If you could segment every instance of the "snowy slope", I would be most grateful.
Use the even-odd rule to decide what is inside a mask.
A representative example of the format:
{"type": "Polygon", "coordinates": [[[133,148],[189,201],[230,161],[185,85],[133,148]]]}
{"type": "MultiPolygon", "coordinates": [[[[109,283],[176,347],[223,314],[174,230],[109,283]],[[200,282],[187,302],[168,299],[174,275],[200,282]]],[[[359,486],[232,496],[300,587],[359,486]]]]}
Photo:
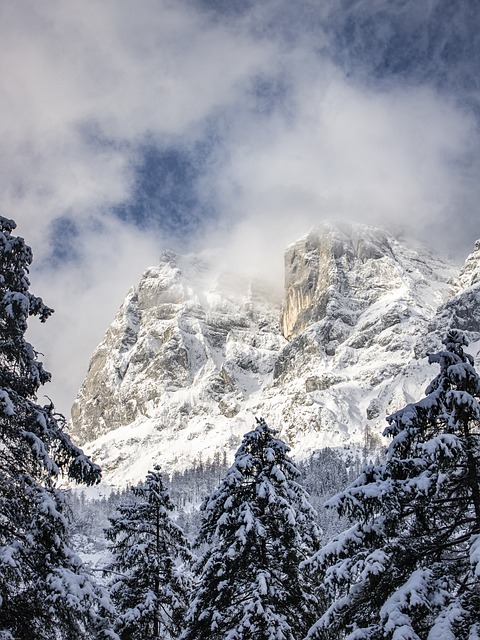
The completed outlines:
{"type": "Polygon", "coordinates": [[[325,223],[288,248],[285,255],[285,280],[283,298],[272,283],[251,282],[229,274],[218,255],[182,256],[167,252],[158,266],[146,270],[138,286],[131,290],[91,361],[90,369],[72,410],[73,434],[103,468],[106,481],[119,485],[139,481],[154,463],[160,463],[166,471],[188,467],[194,459],[207,459],[236,449],[244,433],[251,428],[255,417],[262,415],[289,443],[299,458],[322,446],[348,446],[377,438],[385,426],[385,415],[418,398],[435,372],[426,363],[426,351],[440,341],[445,323],[459,322],[454,312],[463,306],[464,327],[476,341],[480,322],[478,314],[479,261],[478,246],[461,273],[423,251],[414,250],[380,230],[360,225],[336,225],[325,223]]]}
{"type": "Polygon", "coordinates": [[[300,240],[286,251],[286,282],[282,321],[284,328],[288,317],[293,328],[290,342],[282,351],[276,364],[273,381],[264,393],[264,412],[273,417],[275,424],[282,424],[296,455],[301,458],[322,446],[361,444],[373,436],[379,437],[385,425],[385,416],[418,397],[433,374],[425,360],[416,360],[416,354],[438,307],[451,296],[453,289],[450,283],[454,270],[430,255],[414,251],[381,231],[360,225],[340,227],[326,224],[300,240]],[[311,286],[312,292],[303,308],[293,301],[304,299],[305,281],[311,286]]]}
{"type": "Polygon", "coordinates": [[[140,479],[151,465],[159,462],[168,469],[188,466],[196,456],[205,460],[224,448],[235,448],[244,432],[251,426],[251,417],[243,415],[242,410],[251,395],[257,393],[271,374],[279,352],[286,342],[278,328],[280,295],[271,284],[247,281],[229,274],[220,266],[219,255],[181,257],[169,252],[164,254],[158,267],[146,269],[137,288],[131,290],[102,342],[93,354],[89,371],[72,410],[75,436],[82,442],[96,440],[88,448],[102,466],[108,479],[117,484],[140,479]]]}

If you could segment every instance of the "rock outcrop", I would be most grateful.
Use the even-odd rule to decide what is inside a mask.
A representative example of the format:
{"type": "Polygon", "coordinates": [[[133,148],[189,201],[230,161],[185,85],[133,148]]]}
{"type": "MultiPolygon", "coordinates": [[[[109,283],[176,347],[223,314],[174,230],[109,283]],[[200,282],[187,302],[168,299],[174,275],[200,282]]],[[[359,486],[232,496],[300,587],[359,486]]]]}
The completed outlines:
{"type": "Polygon", "coordinates": [[[285,254],[285,289],[281,320],[282,333],[288,340],[297,335],[313,322],[320,321],[338,311],[344,316],[336,315],[336,331],[342,334],[341,324],[351,327],[362,310],[387,287],[391,287],[397,276],[395,268],[391,268],[395,261],[387,235],[380,230],[358,225],[336,225],[325,223],[288,248],[285,254]],[[365,286],[368,279],[369,286],[365,286]]]}
{"type": "Polygon", "coordinates": [[[367,439],[380,441],[387,414],[420,397],[426,384],[435,376],[425,357],[450,325],[467,330],[474,342],[479,335],[480,244],[460,272],[423,251],[415,251],[383,231],[360,225],[339,225],[325,223],[288,248],[285,257],[285,285],[282,307],[281,295],[271,283],[252,282],[228,273],[218,255],[179,256],[170,252],[163,255],[159,265],[146,270],[138,286],[131,290],[91,361],[90,369],[72,410],[72,433],[104,468],[104,476],[115,485],[138,481],[153,463],[160,463],[168,471],[189,466],[193,460],[233,452],[244,432],[251,428],[255,416],[263,416],[293,448],[294,455],[301,457],[322,446],[361,446],[367,439]]]}
{"type": "Polygon", "coordinates": [[[279,299],[271,283],[251,282],[218,269],[218,255],[183,257],[167,251],[162,257],[159,266],[147,269],[136,287],[129,292],[115,319],[92,357],[88,373],[72,408],[73,435],[82,443],[113,437],[114,456],[110,461],[110,451],[96,455],[107,471],[128,459],[123,446],[137,445],[143,454],[161,449],[168,454],[170,464],[175,458],[180,466],[185,466],[204,449],[195,442],[205,444],[205,455],[214,455],[216,437],[220,446],[225,447],[230,438],[234,444],[246,429],[245,423],[233,428],[229,426],[250,396],[261,388],[272,371],[278,354],[285,342],[278,329],[279,299]],[[202,436],[209,433],[210,447],[202,436]]]}

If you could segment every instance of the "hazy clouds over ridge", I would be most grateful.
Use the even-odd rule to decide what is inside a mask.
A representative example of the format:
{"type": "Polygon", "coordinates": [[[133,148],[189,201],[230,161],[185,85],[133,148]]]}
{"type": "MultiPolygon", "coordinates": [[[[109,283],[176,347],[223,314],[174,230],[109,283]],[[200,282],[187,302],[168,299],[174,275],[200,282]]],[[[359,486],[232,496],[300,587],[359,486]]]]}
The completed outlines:
{"type": "Polygon", "coordinates": [[[222,3],[211,0],[176,2],[144,0],[140,8],[125,0],[50,0],[4,2],[0,10],[0,44],[2,126],[0,153],[2,214],[15,218],[37,257],[32,273],[36,293],[57,309],[56,316],[31,339],[46,355],[47,366],[66,383],[51,395],[67,411],[93,349],[123,296],[147,265],[156,262],[164,245],[183,251],[231,241],[233,255],[263,269],[280,264],[282,247],[326,216],[346,218],[403,230],[460,256],[467,253],[478,231],[479,113],[480,24],[474,1],[451,4],[440,0],[318,2],[311,0],[222,3]]]}

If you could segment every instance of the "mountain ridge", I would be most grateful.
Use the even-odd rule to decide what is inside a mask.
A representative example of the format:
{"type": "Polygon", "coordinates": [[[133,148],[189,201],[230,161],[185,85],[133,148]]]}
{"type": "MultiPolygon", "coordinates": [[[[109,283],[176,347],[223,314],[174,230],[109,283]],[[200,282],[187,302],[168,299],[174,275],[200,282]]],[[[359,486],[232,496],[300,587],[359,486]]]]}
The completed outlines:
{"type": "Polygon", "coordinates": [[[131,289],[99,346],[94,352],[88,372],[72,409],[72,434],[104,469],[105,481],[118,485],[138,481],[152,464],[159,462],[167,472],[187,467],[196,459],[233,453],[243,434],[250,429],[255,417],[262,415],[291,446],[294,457],[305,457],[322,446],[361,446],[369,433],[378,438],[385,424],[385,415],[418,398],[433,373],[424,356],[440,342],[446,323],[461,323],[474,342],[480,339],[480,315],[477,311],[480,285],[480,243],[459,270],[425,252],[416,251],[384,231],[358,224],[326,223],[320,225],[288,247],[285,253],[285,283],[282,303],[275,284],[249,280],[228,272],[228,259],[220,253],[184,257],[166,251],[158,266],[146,269],[137,287],[131,289]]]}

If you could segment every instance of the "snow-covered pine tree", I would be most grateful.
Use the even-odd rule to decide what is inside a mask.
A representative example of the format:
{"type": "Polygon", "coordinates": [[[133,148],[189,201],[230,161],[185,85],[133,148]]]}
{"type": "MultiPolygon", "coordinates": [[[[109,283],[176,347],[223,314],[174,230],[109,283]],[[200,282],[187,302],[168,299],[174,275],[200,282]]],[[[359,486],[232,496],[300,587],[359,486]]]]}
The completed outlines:
{"type": "Polygon", "coordinates": [[[430,362],[440,364],[440,372],[426,390],[426,397],[389,417],[385,435],[392,437],[385,464],[366,467],[360,477],[343,492],[327,503],[352,520],[355,524],[316,554],[309,563],[324,586],[324,594],[330,602],[323,614],[309,632],[309,638],[347,638],[353,640],[479,640],[480,633],[480,380],[473,366],[473,358],[462,349],[467,343],[462,334],[452,329],[444,340],[445,350],[429,356],[430,362]]]}
{"type": "Polygon", "coordinates": [[[301,640],[310,626],[315,605],[309,578],[300,569],[300,563],[318,547],[319,532],[315,523],[315,513],[309,502],[305,491],[297,482],[299,472],[287,454],[289,449],[285,443],[275,437],[276,431],[270,429],[263,420],[259,420],[256,429],[246,434],[231,467],[217,489],[202,504],[204,519],[197,542],[209,545],[194,567],[197,581],[187,620],[187,628],[181,640],[301,640]]]}
{"type": "Polygon", "coordinates": [[[17,224],[0,216],[0,638],[18,640],[91,637],[87,627],[95,626],[95,614],[96,588],[84,571],[81,562],[68,545],[68,525],[65,515],[64,494],[54,486],[60,474],[89,485],[100,480],[100,470],[73,444],[64,430],[64,419],[54,412],[53,405],[41,406],[36,403],[37,390],[51,378],[37,359],[37,353],[24,337],[29,316],[38,316],[43,323],[53,311],[29,291],[28,269],[32,259],[32,252],[21,237],[11,235],[17,224]]]}
{"type": "Polygon", "coordinates": [[[111,542],[112,562],[108,569],[112,576],[109,587],[112,600],[118,610],[113,628],[121,639],[136,640],[154,639],[177,640],[183,626],[189,591],[188,565],[192,557],[188,541],[180,529],[171,519],[170,513],[174,508],[167,491],[159,467],[155,466],[154,471],[148,472],[144,483],[132,488],[134,500],[117,507],[118,515],[110,519],[111,527],[106,530],[106,536],[111,542]],[[187,563],[187,570],[180,563],[187,563]]]}

